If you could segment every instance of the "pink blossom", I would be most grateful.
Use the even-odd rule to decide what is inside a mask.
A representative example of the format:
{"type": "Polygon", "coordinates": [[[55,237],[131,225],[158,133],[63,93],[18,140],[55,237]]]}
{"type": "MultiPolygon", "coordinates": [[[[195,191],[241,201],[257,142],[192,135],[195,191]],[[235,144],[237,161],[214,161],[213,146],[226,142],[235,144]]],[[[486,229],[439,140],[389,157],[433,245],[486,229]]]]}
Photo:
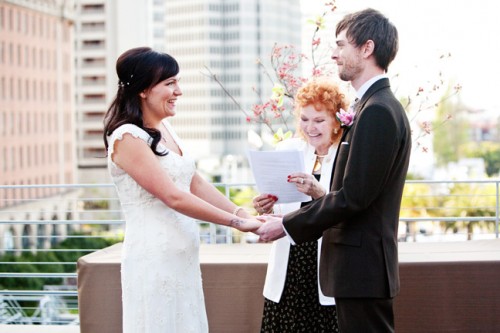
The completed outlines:
{"type": "Polygon", "coordinates": [[[263,105],[257,104],[259,105],[254,105],[253,108],[253,112],[255,116],[260,116],[262,113],[264,108],[263,105]]]}
{"type": "Polygon", "coordinates": [[[424,121],[421,126],[423,130],[424,130],[426,134],[430,134],[432,129],[432,126],[430,122],[428,121],[424,121]]]}
{"type": "Polygon", "coordinates": [[[346,111],[342,109],[340,109],[340,112],[337,112],[336,115],[337,120],[340,122],[342,128],[343,127],[350,127],[352,126],[355,114],[354,111],[348,110],[350,111],[346,111]]]}
{"type": "Polygon", "coordinates": [[[321,69],[315,68],[314,67],[312,74],[312,76],[321,76],[322,72],[321,69]]]}

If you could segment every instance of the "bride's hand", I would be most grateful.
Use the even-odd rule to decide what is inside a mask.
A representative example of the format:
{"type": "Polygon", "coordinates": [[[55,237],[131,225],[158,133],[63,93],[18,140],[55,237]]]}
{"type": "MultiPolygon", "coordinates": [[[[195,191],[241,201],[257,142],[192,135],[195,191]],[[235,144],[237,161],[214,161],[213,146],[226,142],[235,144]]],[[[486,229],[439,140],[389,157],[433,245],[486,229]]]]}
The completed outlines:
{"type": "Polygon", "coordinates": [[[255,218],[239,218],[237,219],[233,219],[231,222],[230,226],[235,228],[243,232],[253,232],[260,228],[262,224],[263,223],[255,218]]]}

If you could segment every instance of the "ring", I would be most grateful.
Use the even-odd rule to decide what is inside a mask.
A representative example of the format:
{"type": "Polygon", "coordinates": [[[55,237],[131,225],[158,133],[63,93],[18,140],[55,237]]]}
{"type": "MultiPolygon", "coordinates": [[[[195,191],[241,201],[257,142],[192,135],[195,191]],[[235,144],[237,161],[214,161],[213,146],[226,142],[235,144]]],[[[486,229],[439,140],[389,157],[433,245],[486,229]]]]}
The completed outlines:
{"type": "Polygon", "coordinates": [[[300,183],[303,184],[304,184],[304,178],[300,178],[300,183]]]}

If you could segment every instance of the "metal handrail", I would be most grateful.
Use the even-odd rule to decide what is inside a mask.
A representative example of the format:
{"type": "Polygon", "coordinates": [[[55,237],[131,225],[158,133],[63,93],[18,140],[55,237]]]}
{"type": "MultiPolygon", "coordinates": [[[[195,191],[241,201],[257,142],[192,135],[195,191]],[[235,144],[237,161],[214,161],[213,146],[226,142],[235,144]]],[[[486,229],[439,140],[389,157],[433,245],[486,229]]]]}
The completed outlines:
{"type": "Polygon", "coordinates": [[[43,296],[47,295],[52,296],[58,295],[61,296],[77,296],[78,291],[56,290],[0,290],[0,295],[26,296],[43,296]]]}
{"type": "MultiPolygon", "coordinates": [[[[500,205],[499,194],[500,180],[496,179],[484,179],[480,180],[408,180],[406,184],[495,184],[496,191],[495,196],[495,216],[476,217],[448,216],[437,217],[433,216],[425,217],[409,217],[401,216],[399,221],[411,223],[427,221],[444,222],[467,221],[473,222],[474,221],[495,222],[495,237],[499,238],[500,216],[500,205]]],[[[78,225],[120,225],[124,224],[124,219],[83,219],[39,221],[37,220],[9,220],[0,218],[0,225],[12,225],[19,224],[42,225],[48,224],[57,225],[65,225],[69,224],[78,225]]],[[[94,188],[113,189],[115,184],[107,183],[101,183],[97,184],[43,184],[21,185],[0,185],[0,190],[15,189],[37,189],[44,188],[53,189],[57,188],[62,189],[85,189],[94,188]]],[[[248,182],[227,184],[218,182],[213,185],[224,188],[225,195],[230,198],[230,188],[247,187],[255,187],[255,183],[248,182]]],[[[117,201],[117,197],[87,197],[78,199],[82,201],[100,200],[117,201]]],[[[209,239],[214,240],[212,234],[216,229],[214,225],[209,225],[211,235],[209,239]]],[[[436,209],[442,209],[442,207],[413,207],[416,208],[425,208],[429,210],[436,209]]],[[[474,197],[474,195],[455,195],[447,194],[447,196],[474,197]]],[[[114,210],[110,209],[106,212],[120,214],[120,210],[114,210]]],[[[34,199],[16,199],[16,201],[20,201],[29,202],[34,199]]],[[[432,195],[424,195],[421,197],[436,197],[440,194],[434,194],[432,195]]],[[[52,196],[63,195],[61,194],[52,194],[52,196]]],[[[230,236],[230,229],[229,230],[227,236],[230,236]]],[[[10,212],[4,209],[3,212],[10,212]]],[[[0,202],[2,201],[0,196],[0,202]]]]}
{"type": "Polygon", "coordinates": [[[8,278],[12,277],[23,278],[23,277],[28,278],[75,278],[77,277],[77,273],[6,273],[0,272],[0,278],[8,278]]]}
{"type": "MultiPolygon", "coordinates": [[[[65,225],[77,228],[89,225],[101,228],[105,226],[112,227],[118,230],[125,222],[122,217],[116,192],[107,196],[100,193],[95,196],[82,193],[78,197],[78,202],[85,203],[96,201],[104,201],[110,203],[107,209],[91,208],[76,212],[69,209],[58,209],[61,214],[74,214],[71,219],[58,218],[52,219],[39,219],[19,218],[15,220],[8,217],[20,211],[32,215],[37,214],[37,209],[29,209],[29,204],[51,200],[55,200],[74,190],[84,190],[103,189],[107,192],[114,189],[114,185],[109,183],[103,184],[75,184],[25,185],[0,185],[0,190],[49,189],[61,189],[60,193],[54,193],[34,199],[28,198],[5,199],[0,192],[0,204],[14,199],[17,203],[0,209],[0,226],[11,226],[15,228],[24,228],[27,224],[37,228],[46,228],[45,225],[49,225],[61,227],[65,225]]],[[[449,180],[435,181],[415,180],[407,181],[407,185],[416,184],[441,184],[446,186],[450,184],[495,184],[495,193],[487,196],[492,197],[485,207],[475,207],[489,210],[492,216],[404,216],[404,209],[399,221],[408,225],[428,222],[439,223],[466,222],[482,222],[495,224],[494,237],[499,238],[500,186],[500,180],[491,180],[455,181],[449,180]]],[[[75,262],[49,262],[45,261],[37,262],[19,262],[1,261],[0,264],[7,268],[5,272],[0,272],[0,283],[4,279],[52,279],[77,280],[77,273],[41,272],[32,272],[26,273],[10,271],[9,266],[28,264],[39,265],[75,265],[75,262]]],[[[45,296],[68,298],[69,302],[76,302],[78,295],[75,285],[71,285],[69,290],[0,290],[0,296],[11,297],[22,302],[28,299],[45,296]]],[[[99,249],[81,248],[76,249],[48,248],[40,247],[38,242],[54,235],[26,235],[15,235],[21,242],[32,241],[30,248],[23,248],[15,249],[15,253],[38,252],[69,252],[90,253],[99,249]]],[[[205,224],[209,227],[205,240],[211,243],[216,243],[220,237],[230,243],[233,229],[212,224],[205,224]]],[[[255,188],[255,183],[213,183],[222,189],[225,195],[230,198],[232,188],[255,188]]],[[[457,199],[461,197],[473,199],[478,196],[468,193],[454,195],[443,194],[450,198],[457,199]]],[[[424,209],[428,211],[433,211],[444,208],[435,203],[433,207],[409,207],[414,210],[424,209]]],[[[65,238],[102,238],[98,235],[88,235],[78,236],[66,235],[65,238]]],[[[444,195],[432,193],[423,195],[418,194],[414,197],[438,197],[444,195]]],[[[468,209],[476,206],[463,203],[461,209],[468,209]]],[[[0,248],[0,252],[7,249],[0,248]]],[[[33,309],[28,306],[24,309],[33,309]]],[[[74,312],[78,310],[71,308],[74,312]]]]}

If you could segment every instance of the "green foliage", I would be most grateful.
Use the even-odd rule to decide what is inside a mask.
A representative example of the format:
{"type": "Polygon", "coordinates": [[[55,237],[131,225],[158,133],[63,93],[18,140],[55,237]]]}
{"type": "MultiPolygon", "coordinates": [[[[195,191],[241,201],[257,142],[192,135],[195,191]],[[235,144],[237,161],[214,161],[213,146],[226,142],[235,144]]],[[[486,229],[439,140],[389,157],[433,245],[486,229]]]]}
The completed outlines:
{"type": "MultiPolygon", "coordinates": [[[[27,262],[31,262],[31,259],[24,257],[18,257],[11,254],[4,254],[0,259],[3,262],[9,262],[4,264],[0,264],[0,272],[32,273],[37,273],[38,271],[35,265],[27,262]]],[[[27,289],[38,290],[42,289],[43,285],[43,279],[35,278],[24,278],[8,277],[6,278],[0,278],[0,289],[21,290],[27,289]]]]}
{"type": "MultiPolygon", "coordinates": [[[[254,208],[252,204],[253,197],[257,195],[257,193],[253,187],[246,187],[242,188],[229,188],[229,199],[234,203],[239,206],[246,208],[250,211],[254,208]]],[[[226,195],[225,188],[222,186],[217,186],[218,190],[224,195],[226,195]]]]}
{"type": "MultiPolygon", "coordinates": [[[[69,273],[76,272],[76,262],[80,257],[90,252],[107,247],[119,241],[115,240],[100,238],[90,238],[91,235],[78,233],[71,236],[86,236],[81,238],[68,238],[52,248],[57,249],[76,250],[74,251],[40,251],[35,254],[28,252],[23,252],[21,256],[16,256],[12,254],[6,254],[0,257],[0,262],[13,262],[13,264],[0,264],[0,272],[33,273],[69,273]],[[62,264],[58,262],[70,262],[75,263],[75,265],[62,264]],[[35,264],[38,262],[51,263],[49,264],[35,264]]],[[[57,285],[62,283],[62,278],[0,278],[0,289],[27,290],[42,290],[44,285],[57,285]]]]}
{"type": "Polygon", "coordinates": [[[469,135],[468,131],[469,127],[468,123],[464,118],[464,114],[465,108],[459,103],[448,99],[444,99],[440,102],[436,111],[437,113],[437,119],[433,124],[434,137],[433,138],[433,146],[436,159],[438,165],[445,165],[450,162],[457,162],[461,157],[459,146],[468,141],[469,135]],[[447,126],[442,126],[445,122],[447,126]]]}
{"type": "MultiPolygon", "coordinates": [[[[495,216],[496,194],[496,190],[494,184],[455,184],[450,190],[450,194],[444,205],[451,216],[467,217],[488,216],[495,216]]],[[[458,230],[463,229],[467,229],[467,231],[469,241],[472,237],[474,226],[481,227],[485,229],[492,229],[492,224],[490,223],[473,221],[456,221],[458,222],[446,223],[445,230],[450,229],[458,230]]]]}
{"type": "MultiPolygon", "coordinates": [[[[442,184],[436,185],[430,184],[410,183],[406,183],[404,190],[401,208],[401,217],[425,217],[432,221],[432,217],[463,217],[495,216],[496,202],[496,190],[494,184],[483,184],[479,183],[473,184],[457,183],[444,188],[442,184]]],[[[475,228],[480,228],[484,230],[492,231],[494,226],[493,223],[482,221],[466,221],[442,222],[443,229],[456,231],[466,230],[470,240],[475,228]]],[[[409,232],[415,235],[417,223],[411,223],[409,232]]]]}
{"type": "Polygon", "coordinates": [[[109,200],[97,200],[93,201],[85,201],[84,204],[84,209],[87,210],[105,210],[109,209],[109,200]]]}
{"type": "Polygon", "coordinates": [[[428,184],[413,183],[411,184],[407,183],[404,189],[401,207],[401,216],[408,217],[418,217],[439,216],[444,213],[439,209],[443,206],[443,202],[446,198],[439,194],[434,193],[433,188],[428,184]]]}
{"type": "MultiPolygon", "coordinates": [[[[71,236],[85,236],[87,237],[73,238],[68,238],[62,242],[52,248],[57,249],[74,250],[72,251],[64,251],[54,252],[58,260],[62,262],[76,262],[81,257],[89,253],[93,250],[101,249],[109,246],[117,242],[116,240],[110,240],[102,238],[92,238],[91,235],[87,235],[80,233],[76,233],[71,236]],[[87,251],[80,251],[85,250],[87,251]]],[[[65,265],[65,272],[76,272],[76,266],[71,266],[65,265]]]]}
{"type": "Polygon", "coordinates": [[[246,187],[246,188],[240,190],[233,194],[231,198],[234,203],[239,206],[249,208],[253,208],[252,202],[253,198],[253,197],[257,195],[257,193],[254,188],[250,187],[246,187]]]}
{"type": "Polygon", "coordinates": [[[474,157],[481,158],[485,161],[486,172],[489,178],[500,174],[500,143],[494,142],[488,142],[484,141],[482,142],[473,142],[462,145],[462,150],[465,156],[470,157],[474,157]]]}
{"type": "Polygon", "coordinates": [[[422,180],[425,179],[421,176],[417,174],[412,173],[408,173],[406,177],[406,180],[422,180]]]}

